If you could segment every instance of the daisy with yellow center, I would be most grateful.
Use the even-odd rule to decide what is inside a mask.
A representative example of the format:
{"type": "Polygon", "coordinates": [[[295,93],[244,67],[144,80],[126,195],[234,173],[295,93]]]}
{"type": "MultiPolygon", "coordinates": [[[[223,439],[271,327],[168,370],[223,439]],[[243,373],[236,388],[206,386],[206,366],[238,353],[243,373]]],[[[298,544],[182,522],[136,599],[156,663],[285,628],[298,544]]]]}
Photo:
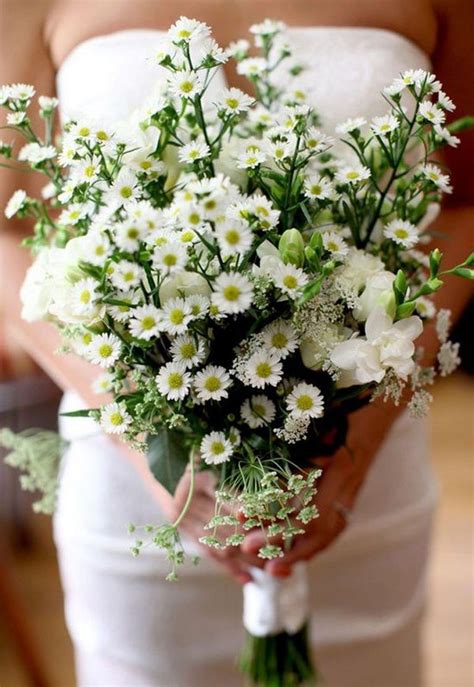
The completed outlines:
{"type": "Polygon", "coordinates": [[[319,388],[313,385],[302,382],[296,385],[288,396],[286,400],[287,409],[294,418],[318,418],[322,416],[324,412],[324,399],[319,388]]]}

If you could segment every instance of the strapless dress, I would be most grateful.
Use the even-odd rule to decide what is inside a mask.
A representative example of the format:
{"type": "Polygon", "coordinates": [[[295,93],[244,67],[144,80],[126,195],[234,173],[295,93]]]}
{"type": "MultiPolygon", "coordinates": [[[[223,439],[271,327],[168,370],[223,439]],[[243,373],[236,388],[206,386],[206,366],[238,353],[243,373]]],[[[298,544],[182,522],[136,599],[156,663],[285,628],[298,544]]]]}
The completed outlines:
{"type": "MultiPolygon", "coordinates": [[[[61,432],[71,443],[64,461],[55,530],[65,594],[67,623],[75,646],[79,684],[83,687],[231,687],[242,684],[233,662],[241,640],[241,591],[208,561],[185,569],[177,586],[163,581],[167,565],[159,551],[150,546],[136,559],[129,554],[130,540],[125,528],[128,523],[160,523],[164,517],[132,466],[89,419],[61,418],[61,432]]],[[[402,414],[392,429],[373,464],[356,503],[351,523],[331,547],[314,559],[310,567],[314,649],[328,687],[420,687],[420,617],[425,595],[425,576],[432,516],[438,492],[430,465],[425,423],[402,414]]],[[[430,68],[429,58],[413,43],[399,34],[379,29],[314,27],[287,30],[295,59],[306,66],[294,82],[308,94],[308,102],[316,107],[327,133],[350,116],[361,115],[367,118],[386,113],[387,106],[379,92],[405,68],[430,68]]],[[[83,41],[67,56],[56,77],[62,118],[84,117],[108,124],[127,117],[152,92],[165,71],[146,62],[163,34],[157,30],[125,30],[83,41]]],[[[85,407],[73,391],[64,396],[61,411],[85,407]]],[[[223,71],[211,82],[215,93],[226,85],[223,71]]]]}

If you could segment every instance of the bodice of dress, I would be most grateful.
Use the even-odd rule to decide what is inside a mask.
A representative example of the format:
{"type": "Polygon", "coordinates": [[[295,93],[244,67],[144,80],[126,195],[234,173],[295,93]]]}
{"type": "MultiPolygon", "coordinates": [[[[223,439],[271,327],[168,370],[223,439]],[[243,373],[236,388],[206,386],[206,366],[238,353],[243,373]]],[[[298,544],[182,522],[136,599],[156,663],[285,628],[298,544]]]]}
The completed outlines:
{"type": "MultiPolygon", "coordinates": [[[[368,118],[387,112],[387,104],[380,94],[384,86],[406,69],[415,68],[430,69],[429,58],[420,48],[402,35],[382,29],[349,27],[289,27],[287,34],[293,55],[293,61],[304,64],[304,69],[292,82],[295,88],[303,89],[307,95],[307,102],[315,107],[320,116],[322,127],[329,133],[333,133],[335,125],[350,117],[361,116],[368,118]]],[[[77,45],[66,58],[57,74],[57,89],[63,118],[91,118],[110,124],[125,118],[140,106],[166,76],[167,72],[150,58],[165,33],[157,30],[140,29],[121,31],[89,39],[77,45]]],[[[212,94],[226,87],[225,75],[221,70],[211,82],[212,94]]]]}

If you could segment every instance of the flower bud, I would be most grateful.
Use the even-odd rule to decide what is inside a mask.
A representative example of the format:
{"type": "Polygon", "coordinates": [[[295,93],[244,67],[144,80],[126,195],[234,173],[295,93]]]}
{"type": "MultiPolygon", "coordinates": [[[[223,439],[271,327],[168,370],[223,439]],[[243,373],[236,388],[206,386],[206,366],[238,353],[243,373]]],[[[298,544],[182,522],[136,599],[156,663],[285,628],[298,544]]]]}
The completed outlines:
{"type": "Polygon", "coordinates": [[[296,229],[287,229],[282,235],[280,239],[278,248],[282,259],[285,264],[291,263],[297,267],[301,267],[304,262],[304,241],[301,233],[296,229]]]}

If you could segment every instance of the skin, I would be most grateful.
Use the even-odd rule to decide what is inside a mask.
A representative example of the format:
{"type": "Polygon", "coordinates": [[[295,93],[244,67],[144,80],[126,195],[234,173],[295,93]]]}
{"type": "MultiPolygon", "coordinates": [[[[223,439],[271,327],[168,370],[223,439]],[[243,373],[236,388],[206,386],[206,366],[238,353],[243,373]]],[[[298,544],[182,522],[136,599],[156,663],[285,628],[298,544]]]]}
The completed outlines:
{"type": "MultiPolygon", "coordinates": [[[[145,27],[165,30],[182,14],[205,21],[212,26],[216,40],[222,45],[245,35],[250,24],[271,16],[297,26],[358,26],[388,29],[408,37],[431,57],[434,71],[458,107],[457,116],[474,113],[474,94],[466,76],[474,73],[474,54],[471,48],[471,28],[474,23],[474,7],[469,0],[294,0],[183,0],[178,3],[153,0],[134,0],[132,12],[130,0],[0,0],[0,83],[22,82],[33,83],[38,93],[53,95],[55,72],[72,49],[85,39],[119,30],[145,27]]],[[[334,506],[335,501],[352,510],[371,463],[400,409],[375,403],[353,414],[350,419],[348,447],[340,449],[331,459],[319,460],[325,471],[319,483],[317,502],[320,515],[296,541],[283,558],[266,563],[265,568],[276,576],[288,575],[294,562],[309,559],[330,545],[346,526],[345,519],[334,506]]],[[[31,363],[25,352],[64,389],[74,388],[92,408],[103,400],[90,392],[90,384],[98,372],[95,368],[72,356],[58,358],[54,353],[59,343],[56,331],[45,323],[28,324],[21,321],[17,294],[29,261],[28,253],[19,247],[19,238],[30,230],[16,221],[2,225],[0,233],[0,319],[0,331],[5,335],[0,340],[0,376],[8,374],[7,366],[31,371],[31,363]],[[14,342],[13,352],[8,354],[1,340],[14,342]]],[[[447,238],[437,240],[449,266],[462,261],[470,248],[469,232],[474,220],[474,134],[464,134],[461,147],[455,151],[448,149],[445,160],[450,170],[455,190],[433,227],[448,234],[447,238]]],[[[184,476],[173,499],[151,476],[143,456],[117,444],[140,473],[168,519],[175,520],[188,494],[189,476],[184,476]]],[[[235,579],[242,583],[249,580],[248,565],[264,565],[255,555],[262,542],[261,532],[250,532],[241,548],[217,553],[206,551],[220,562],[235,579]]],[[[181,528],[193,540],[202,535],[202,526],[215,513],[210,477],[200,474],[195,497],[181,528]]],[[[449,278],[437,301],[437,306],[451,308],[455,320],[470,296],[469,283],[449,278]]],[[[1,170],[0,205],[4,206],[13,191],[21,186],[34,195],[36,180],[1,170]]],[[[428,361],[436,349],[434,332],[428,328],[419,342],[426,348],[428,361]]],[[[225,66],[229,85],[247,88],[230,65],[225,66]]]]}

